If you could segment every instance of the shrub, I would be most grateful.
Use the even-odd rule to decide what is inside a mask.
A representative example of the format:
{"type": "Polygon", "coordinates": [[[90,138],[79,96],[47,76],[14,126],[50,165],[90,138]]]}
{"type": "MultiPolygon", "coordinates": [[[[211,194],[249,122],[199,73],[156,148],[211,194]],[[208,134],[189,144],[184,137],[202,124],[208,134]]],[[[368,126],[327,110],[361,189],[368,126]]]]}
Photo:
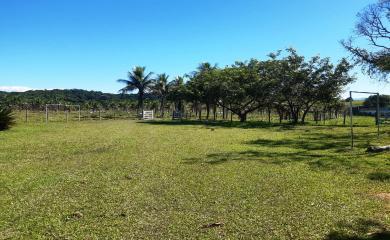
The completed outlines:
{"type": "Polygon", "coordinates": [[[15,123],[15,119],[12,113],[11,109],[7,108],[0,108],[0,131],[8,129],[15,123]]]}

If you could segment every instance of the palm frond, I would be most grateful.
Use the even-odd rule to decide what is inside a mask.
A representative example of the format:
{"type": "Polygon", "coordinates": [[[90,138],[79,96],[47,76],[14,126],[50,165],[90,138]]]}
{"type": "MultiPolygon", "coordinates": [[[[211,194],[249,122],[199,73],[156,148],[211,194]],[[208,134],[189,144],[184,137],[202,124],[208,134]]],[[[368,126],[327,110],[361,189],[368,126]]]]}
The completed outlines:
{"type": "Polygon", "coordinates": [[[149,72],[145,77],[143,77],[144,80],[148,80],[152,78],[151,77],[154,73],[153,72],[149,72]]]}
{"type": "Polygon", "coordinates": [[[118,79],[117,82],[126,84],[127,85],[131,83],[129,80],[122,79],[118,79]]]}

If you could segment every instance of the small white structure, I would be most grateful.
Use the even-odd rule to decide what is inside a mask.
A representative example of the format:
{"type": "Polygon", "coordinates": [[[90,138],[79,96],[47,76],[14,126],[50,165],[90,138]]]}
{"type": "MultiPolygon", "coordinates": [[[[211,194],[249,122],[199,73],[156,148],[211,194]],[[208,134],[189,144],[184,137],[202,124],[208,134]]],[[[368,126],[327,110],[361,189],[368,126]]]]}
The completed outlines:
{"type": "Polygon", "coordinates": [[[154,114],[153,110],[149,110],[151,111],[143,111],[143,120],[153,120],[154,118],[154,114]]]}

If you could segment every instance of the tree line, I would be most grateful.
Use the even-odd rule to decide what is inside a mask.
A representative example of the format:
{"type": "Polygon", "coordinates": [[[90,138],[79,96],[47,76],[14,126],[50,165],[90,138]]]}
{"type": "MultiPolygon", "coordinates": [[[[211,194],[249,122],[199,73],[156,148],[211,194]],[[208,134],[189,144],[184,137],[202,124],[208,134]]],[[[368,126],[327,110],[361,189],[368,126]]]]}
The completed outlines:
{"type": "Polygon", "coordinates": [[[161,115],[163,116],[166,101],[172,102],[176,111],[184,112],[184,106],[190,107],[201,120],[202,108],[207,112],[205,118],[209,120],[211,110],[218,107],[237,115],[241,122],[246,121],[248,114],[260,109],[273,110],[277,112],[281,121],[287,117],[294,123],[304,123],[307,115],[311,111],[332,107],[340,106],[340,96],[345,86],[354,81],[354,77],[349,74],[352,66],[346,59],[341,59],[337,64],[333,64],[330,59],[317,56],[307,59],[297,53],[293,48],[284,50],[269,54],[267,60],[252,59],[244,62],[236,62],[223,68],[207,63],[203,63],[193,72],[182,77],[177,77],[171,81],[166,73],[155,75],[151,72],[146,72],[145,67],[136,67],[128,73],[128,80],[121,79],[117,81],[126,85],[120,90],[124,93],[131,92],[138,89],[138,108],[142,112],[144,108],[143,102],[145,93],[151,93],[159,99],[161,115]]]}
{"type": "MultiPolygon", "coordinates": [[[[53,90],[32,90],[24,92],[0,92],[0,106],[7,107],[14,109],[23,109],[27,108],[33,110],[39,110],[44,108],[45,104],[73,104],[81,105],[83,109],[135,109],[137,105],[137,94],[125,94],[127,95],[120,94],[104,93],[97,91],[90,91],[78,89],[55,89],[53,90]]],[[[151,101],[155,101],[155,97],[148,93],[145,98],[151,101]]]]}

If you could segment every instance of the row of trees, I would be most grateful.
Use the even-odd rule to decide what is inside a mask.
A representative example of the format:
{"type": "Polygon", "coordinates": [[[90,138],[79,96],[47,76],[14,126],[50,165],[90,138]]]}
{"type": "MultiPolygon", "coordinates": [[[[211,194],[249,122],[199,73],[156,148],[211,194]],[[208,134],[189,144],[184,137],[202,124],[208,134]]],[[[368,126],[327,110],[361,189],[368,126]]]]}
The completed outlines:
{"type": "Polygon", "coordinates": [[[206,116],[208,120],[212,108],[221,107],[223,111],[228,110],[238,116],[241,122],[246,121],[248,114],[259,109],[276,110],[281,120],[288,116],[293,123],[304,122],[308,113],[317,109],[340,104],[340,94],[345,86],[355,79],[348,73],[352,67],[344,58],[335,65],[329,59],[316,56],[307,60],[293,49],[288,49],[284,52],[280,51],[270,54],[268,59],[263,61],[252,59],[246,62],[236,62],[232,65],[220,68],[209,63],[201,63],[196,71],[182,77],[178,77],[172,81],[168,81],[169,77],[165,74],[154,76],[152,72],[146,73],[145,67],[135,67],[128,75],[128,80],[122,79],[117,80],[126,86],[120,90],[124,93],[138,90],[138,107],[142,111],[145,93],[153,93],[159,99],[161,108],[161,116],[164,112],[165,100],[173,102],[176,110],[182,112],[185,104],[190,104],[195,113],[201,118],[203,106],[206,110],[206,116]]]}
{"type": "MultiPolygon", "coordinates": [[[[41,110],[45,108],[45,104],[56,104],[81,105],[83,109],[88,109],[92,110],[97,109],[116,109],[121,110],[132,109],[136,109],[137,105],[137,94],[118,94],[104,93],[96,91],[90,91],[78,89],[66,89],[62,90],[58,89],[52,90],[34,90],[23,92],[0,92],[0,106],[11,108],[15,110],[20,109],[41,110]]],[[[151,103],[157,102],[154,96],[148,93],[145,97],[151,103]]]]}
{"type": "MultiPolygon", "coordinates": [[[[377,104],[377,97],[376,95],[372,95],[370,96],[364,100],[363,105],[364,107],[371,108],[376,108],[377,104]]],[[[379,107],[382,108],[390,107],[390,95],[379,95],[379,107]]]]}

